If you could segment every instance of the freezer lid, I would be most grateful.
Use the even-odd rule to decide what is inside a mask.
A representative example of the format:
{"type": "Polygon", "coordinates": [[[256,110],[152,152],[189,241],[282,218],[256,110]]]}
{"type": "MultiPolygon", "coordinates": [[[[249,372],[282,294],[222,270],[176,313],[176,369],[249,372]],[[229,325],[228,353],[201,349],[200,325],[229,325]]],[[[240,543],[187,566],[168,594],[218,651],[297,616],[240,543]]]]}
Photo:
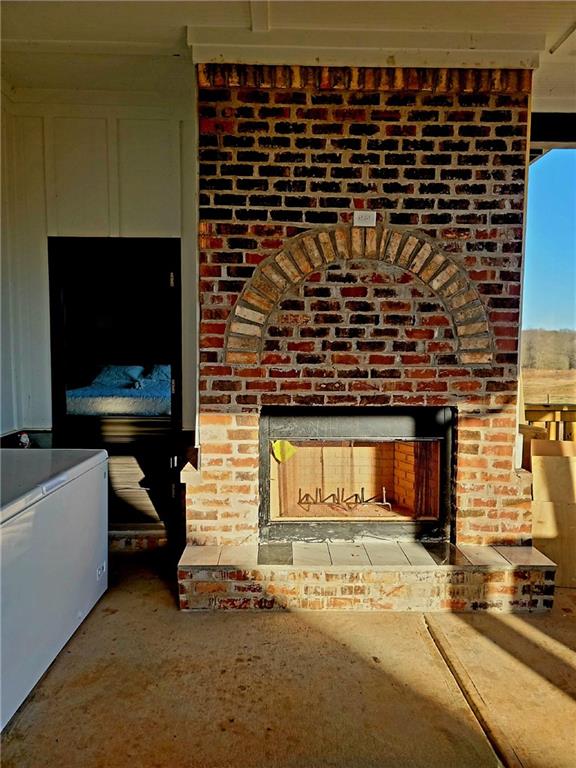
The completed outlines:
{"type": "Polygon", "coordinates": [[[1,522],[5,521],[22,511],[40,499],[45,497],[59,488],[93,468],[107,461],[107,454],[105,450],[83,449],[0,449],[0,478],[1,522]]]}

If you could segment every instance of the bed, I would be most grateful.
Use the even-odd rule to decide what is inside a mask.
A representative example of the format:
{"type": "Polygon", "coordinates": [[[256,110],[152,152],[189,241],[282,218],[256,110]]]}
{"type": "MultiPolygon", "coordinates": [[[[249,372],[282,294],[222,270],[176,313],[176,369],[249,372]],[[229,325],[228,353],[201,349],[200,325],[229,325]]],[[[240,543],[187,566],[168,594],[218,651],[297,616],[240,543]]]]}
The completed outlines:
{"type": "Polygon", "coordinates": [[[89,385],[66,390],[66,415],[79,416],[162,416],[171,415],[171,370],[169,365],[156,364],[148,367],[133,365],[105,365],[89,385]]]}

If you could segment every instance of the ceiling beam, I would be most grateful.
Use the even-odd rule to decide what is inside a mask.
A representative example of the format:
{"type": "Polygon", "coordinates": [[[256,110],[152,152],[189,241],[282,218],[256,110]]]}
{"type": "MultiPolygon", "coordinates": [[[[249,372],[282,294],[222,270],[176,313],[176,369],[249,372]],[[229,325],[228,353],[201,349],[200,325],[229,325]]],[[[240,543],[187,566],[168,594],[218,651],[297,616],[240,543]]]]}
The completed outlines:
{"type": "Polygon", "coordinates": [[[274,64],[382,66],[483,67],[537,68],[539,63],[539,52],[545,49],[545,36],[540,34],[448,32],[413,30],[396,31],[328,29],[321,34],[316,29],[272,29],[267,32],[253,32],[244,29],[196,28],[189,26],[187,30],[187,43],[191,47],[193,60],[198,63],[224,62],[274,64]]]}
{"type": "Polygon", "coordinates": [[[187,26],[187,44],[210,46],[230,44],[241,47],[308,47],[317,49],[338,47],[382,50],[387,49],[453,51],[497,51],[515,53],[541,51],[545,49],[545,35],[508,32],[427,31],[419,30],[357,30],[327,29],[321,33],[315,29],[278,28],[267,31],[256,31],[234,28],[212,28],[187,26]]]}
{"type": "Polygon", "coordinates": [[[467,55],[460,53],[410,50],[406,51],[391,49],[384,51],[332,48],[323,49],[279,48],[228,46],[207,46],[195,45],[191,47],[193,63],[224,63],[276,65],[384,67],[476,68],[495,69],[536,69],[539,64],[538,54],[526,54],[521,56],[517,54],[481,52],[467,55]]]}

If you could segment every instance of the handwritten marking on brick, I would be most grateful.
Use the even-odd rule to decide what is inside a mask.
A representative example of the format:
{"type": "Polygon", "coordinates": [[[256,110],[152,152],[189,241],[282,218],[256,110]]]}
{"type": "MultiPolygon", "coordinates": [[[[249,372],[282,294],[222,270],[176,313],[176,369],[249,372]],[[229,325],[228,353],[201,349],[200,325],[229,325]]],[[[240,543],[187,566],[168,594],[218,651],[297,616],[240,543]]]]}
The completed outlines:
{"type": "Polygon", "coordinates": [[[396,255],[401,242],[403,237],[403,233],[398,231],[391,231],[390,237],[388,241],[386,252],[384,256],[384,260],[394,264],[396,255]]]}
{"type": "Polygon", "coordinates": [[[286,275],[293,282],[295,282],[299,279],[300,275],[296,267],[286,253],[282,252],[276,256],[275,260],[278,265],[286,275]]]}
{"type": "Polygon", "coordinates": [[[329,232],[323,231],[318,234],[319,249],[321,254],[327,263],[330,263],[336,260],[336,253],[329,232]]]}
{"type": "Polygon", "coordinates": [[[321,255],[318,247],[314,239],[310,237],[306,237],[301,240],[301,245],[304,249],[313,267],[320,267],[324,261],[321,255]]]}
{"type": "Polygon", "coordinates": [[[366,229],[365,240],[365,247],[364,258],[376,258],[377,251],[377,247],[379,231],[375,228],[370,228],[366,229]]]}
{"type": "Polygon", "coordinates": [[[424,265],[432,253],[432,246],[428,243],[424,243],[424,244],[415,255],[410,265],[410,270],[415,274],[419,274],[424,265]]]}
{"type": "Polygon", "coordinates": [[[353,259],[359,259],[363,258],[364,254],[364,228],[353,227],[351,231],[351,249],[350,254],[353,259]]]}
{"type": "Polygon", "coordinates": [[[274,263],[268,263],[262,267],[262,271],[271,282],[281,291],[285,289],[287,285],[287,281],[279,271],[274,263]]]}
{"type": "MultiPolygon", "coordinates": [[[[412,235],[407,238],[405,242],[401,252],[396,261],[397,265],[406,268],[410,262],[410,258],[416,246],[420,244],[419,240],[412,235]]],[[[430,247],[427,243],[428,247],[430,247]]]]}

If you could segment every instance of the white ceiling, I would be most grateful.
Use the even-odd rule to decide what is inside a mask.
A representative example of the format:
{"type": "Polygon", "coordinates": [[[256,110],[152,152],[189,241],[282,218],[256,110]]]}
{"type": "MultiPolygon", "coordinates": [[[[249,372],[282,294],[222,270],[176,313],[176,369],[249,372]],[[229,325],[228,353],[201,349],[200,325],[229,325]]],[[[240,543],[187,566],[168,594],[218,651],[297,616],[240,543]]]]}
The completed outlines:
{"type": "Polygon", "coordinates": [[[101,90],[143,92],[176,96],[189,92],[192,61],[225,61],[275,63],[444,66],[536,66],[533,109],[543,111],[576,111],[576,33],[571,34],[553,53],[548,52],[576,21],[576,2],[532,2],[488,0],[481,2],[399,2],[351,0],[202,0],[194,2],[91,1],[41,2],[21,0],[2,2],[2,76],[14,89],[101,90]]]}

